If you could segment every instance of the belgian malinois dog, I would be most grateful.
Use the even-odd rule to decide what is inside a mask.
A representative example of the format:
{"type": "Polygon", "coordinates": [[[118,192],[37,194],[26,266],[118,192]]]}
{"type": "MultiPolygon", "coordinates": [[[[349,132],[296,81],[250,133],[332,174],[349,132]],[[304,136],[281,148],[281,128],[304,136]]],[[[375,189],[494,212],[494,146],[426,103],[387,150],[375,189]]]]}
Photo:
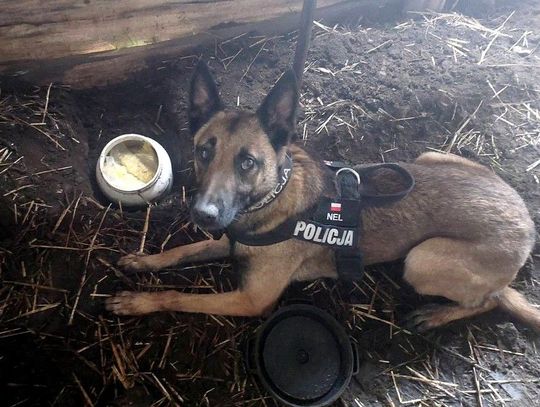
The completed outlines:
{"type": "MultiPolygon", "coordinates": [[[[412,323],[420,330],[441,326],[451,321],[475,315],[498,306],[540,331],[540,313],[520,294],[508,286],[527,259],[535,241],[535,228],[524,203],[516,192],[488,168],[456,155],[427,152],[413,162],[401,165],[415,177],[416,186],[404,199],[386,208],[369,208],[362,211],[363,235],[357,248],[363,252],[365,265],[405,258],[404,278],[420,294],[446,297],[456,304],[425,307],[415,312],[412,323]]],[[[322,194],[332,188],[332,177],[322,163],[315,160],[299,146],[291,143],[295,136],[297,106],[299,95],[294,72],[286,72],[269,93],[255,113],[224,109],[215,83],[206,65],[200,62],[191,82],[189,117],[190,127],[194,135],[196,176],[199,187],[192,206],[192,217],[196,223],[207,230],[229,228],[259,233],[272,230],[286,220],[314,205],[322,194]],[[272,193],[277,183],[279,171],[289,154],[293,163],[289,182],[271,202],[256,211],[244,211],[272,193]]],[[[270,309],[290,282],[325,277],[337,277],[333,253],[330,248],[294,239],[265,246],[250,246],[234,243],[237,270],[242,276],[240,287],[235,291],[216,294],[185,294],[174,291],[152,293],[122,292],[107,300],[107,308],[119,315],[140,315],[158,311],[178,311],[240,316],[257,316],[270,309]]],[[[119,264],[129,271],[156,270],[184,263],[205,261],[229,256],[232,242],[224,235],[220,240],[207,240],[148,256],[132,254],[120,259],[119,264]]],[[[384,186],[393,182],[388,176],[379,176],[378,183],[384,186]]]]}

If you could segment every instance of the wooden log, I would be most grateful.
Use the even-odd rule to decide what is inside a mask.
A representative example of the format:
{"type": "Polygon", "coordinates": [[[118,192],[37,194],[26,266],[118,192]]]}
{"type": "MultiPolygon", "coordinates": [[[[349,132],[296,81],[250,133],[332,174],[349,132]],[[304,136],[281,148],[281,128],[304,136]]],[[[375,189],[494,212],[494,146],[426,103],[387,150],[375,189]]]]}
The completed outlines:
{"type": "MultiPolygon", "coordinates": [[[[160,58],[178,56],[196,45],[226,39],[254,29],[265,34],[280,33],[297,28],[302,0],[65,0],[20,0],[16,1],[0,0],[0,75],[24,74],[26,79],[40,83],[54,81],[68,84],[79,88],[117,82],[126,78],[130,73],[144,68],[160,58]]],[[[401,0],[318,0],[316,18],[323,17],[333,19],[363,7],[380,7],[390,4],[399,4],[401,0]]]]}

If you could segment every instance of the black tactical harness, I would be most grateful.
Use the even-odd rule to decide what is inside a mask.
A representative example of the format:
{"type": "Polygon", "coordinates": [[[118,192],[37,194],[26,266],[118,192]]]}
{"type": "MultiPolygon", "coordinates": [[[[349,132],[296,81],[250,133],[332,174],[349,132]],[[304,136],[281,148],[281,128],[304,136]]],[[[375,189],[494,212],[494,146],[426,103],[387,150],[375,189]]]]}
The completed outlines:
{"type": "MultiPolygon", "coordinates": [[[[235,243],[251,246],[263,246],[275,244],[293,238],[329,247],[334,250],[336,266],[339,278],[354,280],[361,278],[363,274],[363,257],[358,245],[362,231],[361,209],[372,207],[380,207],[390,205],[404,198],[414,187],[414,177],[405,169],[396,163],[386,163],[367,166],[359,166],[352,168],[341,162],[333,161],[325,161],[326,165],[335,171],[335,183],[337,192],[335,196],[321,196],[315,205],[280,224],[271,231],[260,233],[239,232],[232,227],[226,229],[225,233],[231,242],[231,255],[233,254],[235,243]],[[403,189],[395,193],[381,194],[375,192],[373,177],[376,172],[383,169],[392,171],[402,179],[403,189]]],[[[285,165],[280,170],[280,179],[275,189],[255,205],[249,208],[244,212],[251,212],[267,205],[285,188],[292,170],[292,159],[287,155],[285,165]]]]}

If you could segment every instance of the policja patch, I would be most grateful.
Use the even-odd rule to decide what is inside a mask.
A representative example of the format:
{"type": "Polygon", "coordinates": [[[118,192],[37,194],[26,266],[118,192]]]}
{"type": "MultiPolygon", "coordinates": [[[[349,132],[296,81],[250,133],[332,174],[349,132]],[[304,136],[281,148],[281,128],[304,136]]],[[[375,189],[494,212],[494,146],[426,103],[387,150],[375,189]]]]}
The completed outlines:
{"type": "Polygon", "coordinates": [[[324,245],[342,247],[356,247],[355,242],[357,242],[356,233],[355,229],[339,227],[332,227],[328,225],[313,222],[297,221],[295,228],[293,232],[293,237],[302,240],[324,245]]]}
{"type": "Polygon", "coordinates": [[[360,201],[356,200],[348,199],[321,197],[313,215],[312,220],[301,220],[297,221],[293,232],[293,237],[302,240],[324,245],[336,247],[356,247],[358,242],[359,227],[360,219],[360,201]]]}

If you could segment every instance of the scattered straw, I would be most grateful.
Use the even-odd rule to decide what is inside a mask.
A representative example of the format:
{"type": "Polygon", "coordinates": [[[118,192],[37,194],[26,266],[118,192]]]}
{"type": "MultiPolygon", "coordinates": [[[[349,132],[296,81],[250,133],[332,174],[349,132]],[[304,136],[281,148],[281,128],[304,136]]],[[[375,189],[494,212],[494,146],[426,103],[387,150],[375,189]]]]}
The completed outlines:
{"type": "MultiPolygon", "coordinates": [[[[185,208],[190,188],[183,186],[173,209],[155,206],[136,212],[104,206],[93,198],[80,193],[62,196],[53,211],[36,194],[47,174],[69,172],[71,166],[47,166],[32,173],[25,171],[25,157],[0,143],[0,175],[19,182],[3,189],[0,196],[9,202],[9,217],[16,225],[15,244],[0,249],[0,346],[19,339],[47,348],[47,352],[71,363],[58,368],[67,371],[64,382],[54,389],[57,406],[70,402],[88,406],[112,404],[125,393],[151,397],[154,406],[175,405],[199,405],[274,406],[273,401],[255,380],[243,370],[242,342],[253,333],[260,320],[184,314],[163,314],[140,318],[118,318],[103,311],[100,303],[119,289],[154,291],[169,289],[200,293],[227,291],[239,284],[228,263],[213,262],[205,265],[188,265],[154,273],[128,274],[115,265],[121,255],[133,252],[157,253],[173,246],[203,239],[202,233],[193,228],[185,208]]],[[[492,375],[493,366],[511,357],[517,366],[534,352],[496,345],[477,330],[472,337],[456,329],[415,336],[403,328],[403,317],[417,301],[391,268],[371,268],[362,281],[351,284],[315,281],[301,287],[301,295],[337,316],[359,342],[363,360],[374,364],[375,385],[381,402],[391,405],[503,405],[512,397],[503,386],[516,385],[521,390],[537,384],[539,379],[518,369],[499,378],[492,375]]],[[[302,95],[304,117],[300,125],[302,141],[309,144],[319,137],[335,137],[342,142],[335,149],[347,156],[348,142],[371,147],[375,136],[381,142],[379,153],[384,160],[418,142],[426,150],[457,153],[466,148],[497,167],[501,160],[500,134],[490,131],[490,127],[504,126],[505,136],[515,141],[514,153],[534,150],[540,143],[539,89],[533,85],[500,81],[486,74],[483,93],[466,104],[452,85],[430,90],[433,100],[444,98],[447,117],[438,120],[430,103],[415,93],[410,98],[410,111],[395,111],[392,106],[345,93],[334,99],[322,89],[307,89],[302,95]],[[438,137],[401,139],[392,137],[412,128],[423,129],[436,125],[438,137]]],[[[349,60],[329,61],[316,55],[308,62],[305,81],[331,86],[336,82],[360,83],[368,75],[387,75],[382,66],[372,69],[373,60],[398,47],[407,63],[437,68],[443,63],[471,65],[491,73],[493,56],[503,47],[509,55],[497,63],[497,70],[534,69],[537,64],[521,62],[515,58],[519,46],[533,52],[532,32],[512,29],[510,16],[497,26],[453,13],[426,13],[420,22],[406,21],[376,37],[373,28],[329,26],[317,21],[315,35],[321,41],[338,36],[354,39],[366,57],[356,54],[349,60]],[[413,38],[417,34],[440,44],[441,54],[433,54],[413,38]],[[399,48],[397,35],[406,34],[414,29],[411,43],[399,48]]],[[[62,123],[56,107],[57,86],[51,85],[34,94],[0,99],[0,122],[30,130],[54,148],[68,150],[77,142],[61,131],[62,123]]],[[[237,69],[239,62],[245,60],[242,80],[249,74],[274,38],[243,33],[234,39],[216,43],[215,56],[226,70],[237,69]]],[[[522,165],[524,176],[537,176],[540,159],[533,155],[522,165]]],[[[160,127],[161,105],[150,118],[160,127]]],[[[353,406],[368,405],[357,394],[353,406]]],[[[295,287],[284,298],[294,297],[295,287]]]]}

